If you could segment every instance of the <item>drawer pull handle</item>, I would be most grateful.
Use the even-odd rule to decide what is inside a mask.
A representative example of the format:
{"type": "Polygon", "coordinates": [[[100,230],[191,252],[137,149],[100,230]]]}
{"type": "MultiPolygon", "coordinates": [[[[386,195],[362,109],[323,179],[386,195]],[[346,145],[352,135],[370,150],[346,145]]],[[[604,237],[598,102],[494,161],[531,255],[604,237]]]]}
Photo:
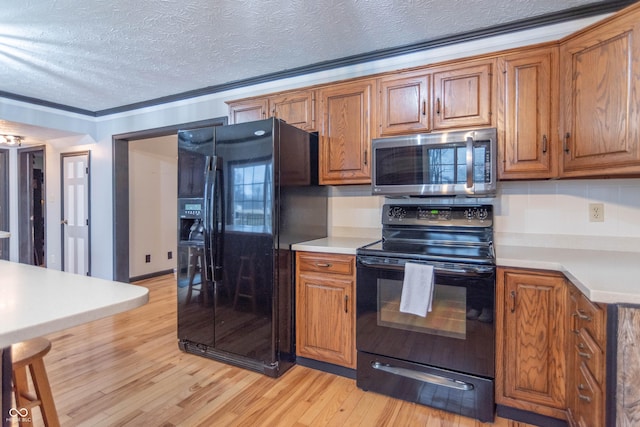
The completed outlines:
{"type": "Polygon", "coordinates": [[[349,313],[348,308],[349,299],[348,295],[345,295],[344,300],[344,309],[345,313],[349,313]]]}
{"type": "Polygon", "coordinates": [[[591,355],[587,353],[583,352],[578,352],[578,354],[579,356],[587,359],[591,359],[591,355]]]}
{"type": "Polygon", "coordinates": [[[319,267],[324,268],[328,268],[332,266],[332,264],[328,263],[316,263],[316,266],[319,267]]]}
{"type": "Polygon", "coordinates": [[[576,334],[579,334],[579,330],[576,325],[576,321],[577,313],[572,313],[571,318],[571,331],[576,334]]]}
{"type": "Polygon", "coordinates": [[[582,320],[588,321],[590,322],[592,320],[591,317],[585,314],[584,313],[583,311],[579,310],[577,310],[577,316],[582,320]]]}
{"type": "Polygon", "coordinates": [[[578,393],[578,397],[582,400],[588,403],[592,402],[591,401],[591,398],[582,394],[578,393]]]}

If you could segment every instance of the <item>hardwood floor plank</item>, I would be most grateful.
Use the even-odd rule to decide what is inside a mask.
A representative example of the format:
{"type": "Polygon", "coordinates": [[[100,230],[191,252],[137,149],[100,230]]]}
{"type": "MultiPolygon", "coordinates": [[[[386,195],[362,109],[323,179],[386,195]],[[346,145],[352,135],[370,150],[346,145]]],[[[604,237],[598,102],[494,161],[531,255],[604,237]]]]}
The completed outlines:
{"type": "MultiPolygon", "coordinates": [[[[53,348],[44,359],[62,426],[110,427],[115,426],[252,426],[412,426],[439,426],[472,427],[491,426],[467,418],[358,389],[354,380],[296,365],[278,379],[183,352],[178,349],[176,331],[176,288],[173,274],[138,282],[150,289],[150,303],[131,311],[49,335],[53,348]]],[[[34,426],[43,426],[39,412],[34,411],[34,426]]],[[[494,426],[508,426],[507,420],[497,418],[494,426]]]]}

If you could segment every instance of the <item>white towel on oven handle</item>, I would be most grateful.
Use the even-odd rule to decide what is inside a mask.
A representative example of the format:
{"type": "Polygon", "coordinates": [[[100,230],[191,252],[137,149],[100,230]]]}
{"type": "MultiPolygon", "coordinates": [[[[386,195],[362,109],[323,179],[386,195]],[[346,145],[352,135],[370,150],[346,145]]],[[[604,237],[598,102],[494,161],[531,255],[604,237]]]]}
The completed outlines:
{"type": "Polygon", "coordinates": [[[422,317],[426,317],[428,312],[431,312],[434,286],[434,271],[433,266],[429,265],[406,262],[404,269],[404,277],[400,303],[400,311],[406,313],[414,314],[422,317]]]}

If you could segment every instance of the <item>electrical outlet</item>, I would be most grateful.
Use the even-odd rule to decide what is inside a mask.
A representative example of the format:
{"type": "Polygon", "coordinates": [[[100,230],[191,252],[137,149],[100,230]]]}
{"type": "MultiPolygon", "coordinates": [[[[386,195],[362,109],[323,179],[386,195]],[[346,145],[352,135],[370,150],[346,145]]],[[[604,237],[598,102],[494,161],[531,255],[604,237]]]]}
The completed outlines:
{"type": "Polygon", "coordinates": [[[172,251],[168,251],[167,254],[167,259],[170,259],[168,260],[172,259],[173,255],[172,256],[172,251]]]}
{"type": "Polygon", "coordinates": [[[145,255],[145,263],[150,263],[151,259],[151,255],[150,254],[146,254],[148,255],[145,255]]]}
{"type": "Polygon", "coordinates": [[[600,203],[590,203],[589,206],[589,221],[592,222],[604,222],[604,204],[600,203]]]}

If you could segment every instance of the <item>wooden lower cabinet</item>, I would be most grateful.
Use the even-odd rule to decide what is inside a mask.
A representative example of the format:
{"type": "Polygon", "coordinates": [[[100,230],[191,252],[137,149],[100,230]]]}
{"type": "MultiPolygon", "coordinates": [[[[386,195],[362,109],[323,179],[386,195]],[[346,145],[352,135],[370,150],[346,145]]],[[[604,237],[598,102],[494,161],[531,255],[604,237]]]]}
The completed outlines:
{"type": "Polygon", "coordinates": [[[349,368],[356,368],[355,325],[355,256],[304,252],[297,252],[296,257],[296,355],[349,368]]]}
{"type": "Polygon", "coordinates": [[[559,273],[503,268],[498,268],[496,287],[496,403],[510,407],[565,420],[567,403],[566,394],[567,364],[566,344],[567,340],[567,286],[564,276],[559,273]]]}
{"type": "Polygon", "coordinates": [[[592,303],[574,285],[569,286],[570,332],[568,356],[569,363],[568,404],[568,417],[570,425],[584,427],[596,427],[605,425],[606,375],[606,306],[592,303]]]}

